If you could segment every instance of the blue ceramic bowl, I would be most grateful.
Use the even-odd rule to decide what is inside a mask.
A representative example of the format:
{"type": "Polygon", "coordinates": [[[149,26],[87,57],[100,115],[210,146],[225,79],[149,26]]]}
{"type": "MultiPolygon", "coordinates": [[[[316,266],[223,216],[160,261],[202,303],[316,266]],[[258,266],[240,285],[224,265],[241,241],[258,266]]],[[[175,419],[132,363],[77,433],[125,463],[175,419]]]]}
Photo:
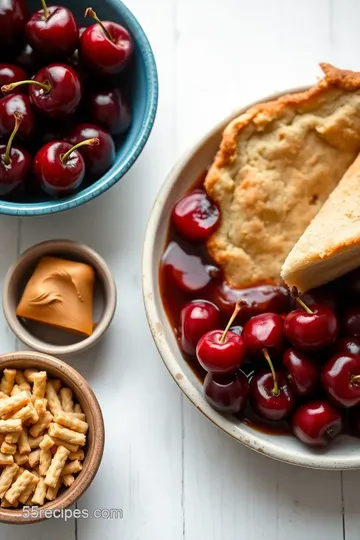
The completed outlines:
{"type": "MultiPolygon", "coordinates": [[[[77,207],[95,198],[110,188],[129,170],[141,153],[151,132],[156,113],[158,96],[158,83],[156,66],[152,50],[148,40],[138,21],[125,5],[119,0],[75,0],[62,0],[47,3],[67,6],[72,10],[77,19],[79,26],[85,26],[91,24],[91,19],[84,19],[84,11],[90,4],[102,20],[112,20],[121,24],[127,28],[132,35],[135,45],[134,64],[132,70],[133,79],[131,101],[133,120],[130,130],[117,148],[116,159],[114,165],[105,175],[90,186],[62,199],[15,203],[0,200],[0,214],[5,214],[17,216],[36,216],[60,212],[77,207]]],[[[31,13],[41,8],[40,0],[27,0],[31,13]]]]}

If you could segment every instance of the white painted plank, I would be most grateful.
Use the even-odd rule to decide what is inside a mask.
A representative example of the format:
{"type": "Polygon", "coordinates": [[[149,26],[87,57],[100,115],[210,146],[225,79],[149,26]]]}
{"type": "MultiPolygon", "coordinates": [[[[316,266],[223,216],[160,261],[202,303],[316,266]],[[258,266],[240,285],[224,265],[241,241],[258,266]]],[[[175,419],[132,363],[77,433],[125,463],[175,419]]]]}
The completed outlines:
{"type": "MultiPolygon", "coordinates": [[[[319,61],[332,60],[330,3],[325,0],[296,2],[256,0],[251,1],[231,0],[181,0],[178,4],[177,28],[178,34],[177,67],[177,150],[181,151],[216,121],[240,106],[275,91],[314,82],[319,71],[317,65],[319,61]]],[[[186,540],[205,538],[209,540],[249,538],[286,540],[290,537],[299,540],[305,537],[336,540],[342,537],[340,473],[305,471],[281,464],[252,453],[220,433],[185,400],[184,405],[184,507],[186,540]]]]}

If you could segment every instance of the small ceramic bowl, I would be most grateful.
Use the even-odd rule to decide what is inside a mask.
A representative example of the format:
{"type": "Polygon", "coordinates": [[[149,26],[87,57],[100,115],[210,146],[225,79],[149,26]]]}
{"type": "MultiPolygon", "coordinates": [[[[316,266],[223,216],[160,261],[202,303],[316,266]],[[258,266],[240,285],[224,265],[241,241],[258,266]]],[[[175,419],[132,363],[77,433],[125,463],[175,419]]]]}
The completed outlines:
{"type": "Polygon", "coordinates": [[[88,246],[69,240],[51,240],[35,245],[24,252],[8,271],[4,281],[3,294],[3,308],[6,319],[10,327],[16,336],[29,347],[41,352],[56,355],[70,355],[87,349],[95,344],[103,335],[111,323],[116,307],[116,287],[111,271],[103,258],[88,246]],[[49,255],[86,263],[93,267],[95,271],[94,298],[94,330],[91,336],[85,337],[51,327],[47,325],[23,319],[16,316],[16,308],[26,285],[41,257],[49,255]]]}
{"type": "MultiPolygon", "coordinates": [[[[100,19],[113,21],[121,24],[127,28],[133,37],[134,45],[134,54],[131,69],[132,86],[131,91],[132,125],[126,134],[116,141],[116,157],[115,162],[111,168],[104,176],[88,187],[81,188],[74,194],[61,199],[54,200],[33,198],[24,202],[13,202],[0,200],[0,214],[5,214],[17,216],[36,216],[60,212],[77,207],[93,199],[115,185],[133,165],[141,153],[149,137],[155,120],[158,97],[158,82],[156,64],[150,44],[144,31],[132,12],[119,0],[70,0],[62,0],[61,5],[70,8],[74,14],[79,26],[88,26],[93,23],[92,19],[84,18],[84,12],[90,5],[97,13],[100,19]]],[[[41,2],[37,0],[26,0],[31,14],[37,11],[41,2]]],[[[125,75],[121,74],[121,81],[125,75]]]]}
{"type": "Polygon", "coordinates": [[[64,385],[71,389],[84,412],[89,426],[83,468],[70,488],[64,489],[54,501],[49,501],[43,506],[38,508],[39,512],[31,517],[24,516],[21,509],[9,509],[0,507],[0,522],[16,524],[34,523],[49,517],[50,511],[68,507],[77,501],[90,485],[94,478],[101,463],[104,446],[104,422],[99,404],[93,392],[83,377],[74,369],[60,360],[44,354],[35,352],[14,352],[0,355],[0,370],[7,368],[23,369],[34,368],[47,371],[52,377],[60,379],[64,385]],[[48,514],[44,515],[45,510],[49,510],[48,514]]]}
{"type": "MultiPolygon", "coordinates": [[[[296,465],[320,469],[345,469],[360,468],[359,440],[348,436],[340,436],[327,448],[318,450],[307,447],[291,435],[275,435],[257,430],[231,415],[222,414],[214,410],[203,397],[202,385],[182,356],[163,307],[159,289],[159,265],[165,246],[171,212],[175,203],[193,184],[212,162],[218,148],[225,126],[235,117],[257,103],[251,103],[215,126],[171,171],[156,199],[150,218],[145,239],[143,257],[143,294],[149,325],[160,354],[168,370],[183,392],[202,413],[217,426],[237,441],[260,453],[284,462],[296,465]]],[[[286,93],[303,91],[307,88],[298,88],[272,95],[259,101],[262,102],[275,99],[286,93]]]]}

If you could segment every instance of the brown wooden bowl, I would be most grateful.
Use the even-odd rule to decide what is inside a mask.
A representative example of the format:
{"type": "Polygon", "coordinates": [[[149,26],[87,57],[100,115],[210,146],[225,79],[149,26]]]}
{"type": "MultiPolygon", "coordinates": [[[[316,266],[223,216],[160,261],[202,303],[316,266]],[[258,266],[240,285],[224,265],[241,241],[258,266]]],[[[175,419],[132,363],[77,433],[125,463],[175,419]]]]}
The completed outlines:
{"type": "Polygon", "coordinates": [[[37,522],[50,517],[43,514],[45,510],[53,511],[57,509],[68,507],[77,501],[90,485],[94,478],[101,462],[104,446],[104,425],[102,413],[97,399],[85,379],[74,369],[59,359],[42,353],[25,351],[0,354],[0,370],[7,368],[23,369],[30,368],[36,368],[47,371],[50,375],[59,379],[72,390],[86,415],[89,426],[83,469],[78,475],[71,487],[64,489],[54,501],[49,501],[37,510],[43,510],[41,514],[35,517],[24,517],[22,509],[10,509],[0,507],[0,522],[15,524],[24,524],[37,522]]]}

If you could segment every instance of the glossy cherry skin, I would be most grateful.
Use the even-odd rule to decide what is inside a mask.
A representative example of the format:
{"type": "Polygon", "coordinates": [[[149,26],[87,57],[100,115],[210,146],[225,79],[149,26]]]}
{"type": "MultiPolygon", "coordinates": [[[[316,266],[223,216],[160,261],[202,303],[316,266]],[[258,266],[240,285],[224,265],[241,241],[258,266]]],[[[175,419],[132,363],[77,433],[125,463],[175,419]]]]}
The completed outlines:
{"type": "Polygon", "coordinates": [[[211,373],[207,373],[204,382],[203,390],[206,399],[212,407],[220,412],[236,414],[242,412],[246,405],[249,393],[249,384],[245,375],[240,371],[231,376],[223,377],[217,376],[211,373]]]}
{"type": "Polygon", "coordinates": [[[31,102],[39,112],[53,119],[62,118],[75,112],[82,98],[82,86],[78,75],[71,67],[64,64],[50,64],[36,73],[34,80],[46,84],[50,84],[51,88],[49,92],[44,91],[44,89],[34,84],[29,84],[29,94],[31,102]]]}
{"type": "Polygon", "coordinates": [[[132,115],[130,106],[124,97],[122,92],[117,88],[110,89],[105,89],[94,92],[90,94],[87,100],[87,111],[90,117],[94,122],[102,127],[113,135],[121,135],[129,129],[132,121],[132,115]]]}
{"type": "Polygon", "coordinates": [[[53,59],[64,58],[72,54],[78,45],[79,39],[79,33],[76,21],[71,11],[65,7],[59,6],[51,6],[47,7],[48,15],[45,19],[44,9],[40,9],[31,16],[26,25],[26,32],[27,40],[31,47],[39,54],[53,59]]]}
{"type": "Polygon", "coordinates": [[[3,53],[8,54],[14,54],[14,52],[21,48],[24,42],[25,34],[25,26],[28,16],[28,12],[25,0],[0,0],[0,25],[1,47],[1,57],[3,53]]]}
{"type": "Polygon", "coordinates": [[[273,421],[279,421],[289,416],[295,404],[295,398],[288,382],[284,374],[280,372],[276,372],[276,377],[280,392],[278,396],[273,393],[274,381],[271,372],[263,371],[253,376],[250,383],[250,395],[251,405],[254,411],[262,418],[273,421]]]}
{"type": "Polygon", "coordinates": [[[197,242],[206,240],[216,228],[219,220],[220,215],[219,210],[215,204],[209,199],[203,190],[198,189],[182,197],[175,205],[173,209],[171,219],[174,226],[181,235],[188,240],[197,242]]]}
{"type": "Polygon", "coordinates": [[[12,146],[10,153],[10,163],[6,164],[4,161],[4,157],[6,149],[6,145],[0,145],[0,196],[7,196],[20,186],[23,185],[30,172],[32,164],[32,159],[30,154],[24,149],[18,147],[12,146]]]}
{"type": "Polygon", "coordinates": [[[110,34],[113,40],[108,39],[105,33],[99,24],[94,24],[86,28],[80,39],[80,45],[79,50],[81,61],[85,64],[87,68],[98,74],[105,75],[113,75],[119,73],[126,67],[133,52],[133,41],[129,33],[125,28],[118,24],[113,22],[104,21],[103,24],[110,34]]]}
{"type": "Polygon", "coordinates": [[[84,146],[78,149],[84,159],[87,174],[95,178],[99,178],[109,170],[115,161],[115,145],[111,135],[96,125],[83,123],[75,126],[66,138],[67,141],[74,145],[86,139],[96,138],[99,140],[99,144],[95,147],[84,146]]]}
{"type": "Polygon", "coordinates": [[[340,412],[328,402],[323,400],[319,400],[300,406],[293,415],[292,422],[293,431],[299,440],[310,446],[317,447],[323,447],[340,434],[343,428],[343,421],[340,412]]]}
{"type": "Polygon", "coordinates": [[[191,356],[195,356],[196,352],[196,347],[201,337],[208,332],[217,328],[221,325],[221,318],[219,309],[213,304],[204,300],[195,300],[185,305],[180,314],[180,339],[181,347],[184,353],[191,356]]]}
{"type": "Polygon", "coordinates": [[[283,341],[283,330],[284,322],[282,316],[274,313],[265,313],[251,318],[244,326],[242,335],[247,351],[252,354],[262,353],[263,349],[275,350],[277,351],[281,348],[283,341]]]}
{"type": "MultiPolygon", "coordinates": [[[[25,72],[22,68],[17,66],[13,64],[0,63],[0,89],[1,86],[10,84],[14,82],[20,81],[26,79],[27,76],[25,72]]],[[[26,87],[20,87],[12,92],[18,93],[27,93],[26,87]]]]}
{"type": "Polygon", "coordinates": [[[43,146],[37,153],[34,160],[34,171],[38,184],[42,190],[51,195],[56,196],[66,195],[74,192],[80,185],[84,177],[85,171],[85,163],[80,153],[76,150],[72,152],[66,163],[61,162],[61,158],[73,145],[63,141],[53,141],[43,146]]]}
{"type": "Polygon", "coordinates": [[[308,396],[314,393],[318,386],[320,377],[320,369],[312,359],[303,352],[292,349],[287,349],[283,355],[283,364],[286,370],[287,375],[286,375],[292,389],[297,396],[308,396]]]}
{"type": "Polygon", "coordinates": [[[321,376],[322,384],[324,388],[335,403],[345,407],[351,407],[360,403],[360,357],[352,354],[339,354],[332,356],[323,367],[321,376]],[[354,378],[359,375],[359,380],[354,378]]]}
{"type": "Polygon", "coordinates": [[[0,136],[7,136],[13,131],[14,125],[14,112],[17,111],[21,113],[23,119],[19,128],[18,133],[19,137],[28,140],[34,135],[36,127],[36,119],[32,108],[28,96],[16,93],[17,94],[11,94],[5,97],[0,100],[0,136]]]}
{"type": "Polygon", "coordinates": [[[336,340],[334,348],[334,352],[338,354],[342,353],[343,354],[352,354],[360,356],[360,338],[354,337],[347,337],[336,340]]]}
{"type": "Polygon", "coordinates": [[[345,310],[342,317],[342,332],[347,336],[360,336],[360,307],[352,307],[345,310]]]}
{"type": "Polygon", "coordinates": [[[287,338],[292,344],[296,348],[307,351],[313,351],[322,349],[334,343],[339,333],[339,326],[337,318],[333,310],[325,305],[315,305],[311,306],[312,313],[308,313],[302,309],[298,309],[290,312],[287,316],[284,323],[284,332],[287,338]]]}
{"type": "Polygon", "coordinates": [[[196,355],[200,364],[206,371],[214,374],[225,375],[236,372],[242,364],[245,356],[245,347],[242,337],[235,333],[228,331],[225,338],[224,343],[220,342],[224,332],[223,330],[213,330],[208,332],[200,338],[196,348],[196,355]]]}

